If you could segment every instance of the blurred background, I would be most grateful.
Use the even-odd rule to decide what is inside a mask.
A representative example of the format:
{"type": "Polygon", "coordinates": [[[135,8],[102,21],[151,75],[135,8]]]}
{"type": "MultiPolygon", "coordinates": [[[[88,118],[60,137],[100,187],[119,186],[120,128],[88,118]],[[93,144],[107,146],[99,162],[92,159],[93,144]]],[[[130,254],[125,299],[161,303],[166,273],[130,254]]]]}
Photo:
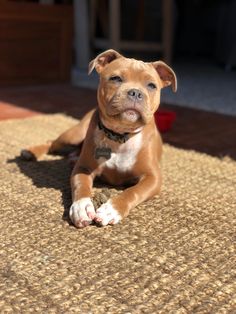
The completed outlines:
{"type": "MultiPolygon", "coordinates": [[[[169,90],[165,90],[163,100],[170,103],[199,108],[236,115],[236,18],[236,0],[230,0],[156,0],[128,0],[114,1],[98,0],[96,1],[84,1],[88,5],[89,15],[87,26],[89,30],[88,36],[84,31],[84,39],[76,43],[77,59],[76,66],[81,69],[87,62],[84,52],[88,49],[88,56],[92,57],[102,49],[112,47],[130,56],[143,59],[147,61],[161,59],[173,66],[177,74],[179,83],[179,90],[177,95],[173,95],[169,90]],[[86,42],[86,38],[89,38],[88,46],[81,50],[81,44],[86,42]]],[[[77,1],[76,12],[84,12],[82,1],[77,1]]],[[[75,16],[79,29],[83,18],[79,14],[75,16]]],[[[74,72],[75,83],[81,84],[81,77],[74,72]]]]}
{"type": "MultiPolygon", "coordinates": [[[[166,138],[172,143],[184,144],[179,130],[182,126],[182,133],[194,132],[185,125],[197,125],[206,129],[210,120],[214,119],[209,135],[215,127],[217,146],[217,136],[222,133],[221,125],[230,126],[230,131],[223,137],[235,136],[233,126],[236,109],[236,0],[93,0],[0,0],[0,118],[20,117],[37,112],[63,112],[79,117],[96,103],[96,88],[98,80],[96,73],[88,77],[87,72],[88,62],[100,52],[109,48],[115,49],[126,55],[147,61],[162,60],[172,66],[178,77],[178,92],[174,95],[168,87],[162,94],[163,106],[177,112],[176,130],[177,138],[166,138]],[[206,114],[210,112],[223,115],[209,118],[206,114]],[[219,120],[224,116],[226,120],[219,120]],[[195,120],[198,112],[199,118],[195,120]]],[[[206,146],[206,152],[210,142],[198,146],[206,146]]],[[[229,153],[228,145],[226,150],[223,154],[229,153]]],[[[231,151],[234,145],[231,138],[231,151]]],[[[202,135],[202,139],[208,135],[202,135]]]]}

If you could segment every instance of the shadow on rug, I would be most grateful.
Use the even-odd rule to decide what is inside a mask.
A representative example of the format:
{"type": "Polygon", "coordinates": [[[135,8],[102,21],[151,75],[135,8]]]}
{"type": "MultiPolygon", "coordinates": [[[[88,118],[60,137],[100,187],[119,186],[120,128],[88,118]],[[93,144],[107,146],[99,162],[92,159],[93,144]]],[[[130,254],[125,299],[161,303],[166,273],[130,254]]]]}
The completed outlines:
{"type": "MultiPolygon", "coordinates": [[[[69,165],[66,159],[63,158],[54,160],[40,160],[36,162],[29,162],[23,161],[20,157],[16,157],[16,158],[9,160],[8,159],[8,163],[12,163],[17,165],[21,173],[25,176],[31,179],[32,184],[39,189],[48,189],[59,190],[61,194],[61,202],[64,208],[63,218],[67,219],[69,222],[68,216],[69,208],[71,204],[71,192],[69,187],[70,169],[69,165]]],[[[27,198],[27,191],[25,196],[27,198]]]]}
{"type": "MultiPolygon", "coordinates": [[[[221,160],[191,151],[185,151],[165,145],[162,165],[164,181],[161,195],[139,206],[121,223],[112,227],[99,228],[92,226],[79,230],[68,223],[67,214],[71,201],[69,184],[70,168],[66,160],[58,156],[45,156],[40,162],[23,162],[17,157],[22,148],[52,139],[77,121],[62,115],[48,115],[22,120],[0,122],[1,177],[0,194],[1,200],[0,223],[0,266],[0,312],[5,313],[43,313],[183,313],[233,313],[236,306],[236,277],[235,258],[236,204],[235,197],[236,175],[236,163],[229,159],[221,160]]],[[[100,201],[120,191],[103,189],[98,187],[94,189],[95,196],[100,195],[100,201]]]]}

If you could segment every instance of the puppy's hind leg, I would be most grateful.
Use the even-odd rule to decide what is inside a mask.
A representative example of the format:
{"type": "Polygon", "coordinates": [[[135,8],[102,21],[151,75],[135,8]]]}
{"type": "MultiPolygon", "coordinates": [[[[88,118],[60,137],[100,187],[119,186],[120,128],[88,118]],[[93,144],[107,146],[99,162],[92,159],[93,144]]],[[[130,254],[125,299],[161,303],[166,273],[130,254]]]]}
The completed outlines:
{"type": "Polygon", "coordinates": [[[69,146],[79,146],[83,141],[87,133],[88,128],[92,117],[94,113],[94,109],[93,111],[88,112],[80,122],[80,123],[74,126],[60,135],[56,140],[47,142],[47,143],[35,146],[30,147],[21,151],[21,157],[25,160],[36,160],[45,154],[61,152],[64,149],[69,146]]]}
{"type": "Polygon", "coordinates": [[[20,155],[22,159],[29,161],[35,161],[40,157],[43,155],[48,153],[50,149],[52,142],[48,142],[48,143],[36,146],[29,147],[26,149],[21,150],[21,151],[20,155]]]}

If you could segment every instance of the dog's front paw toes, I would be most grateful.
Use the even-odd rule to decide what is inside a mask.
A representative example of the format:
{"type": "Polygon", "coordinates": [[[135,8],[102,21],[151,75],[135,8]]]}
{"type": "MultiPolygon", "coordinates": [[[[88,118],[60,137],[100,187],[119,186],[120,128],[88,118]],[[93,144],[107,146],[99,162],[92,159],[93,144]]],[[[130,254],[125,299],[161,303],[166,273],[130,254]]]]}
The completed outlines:
{"type": "Polygon", "coordinates": [[[96,212],[96,215],[94,219],[97,223],[103,226],[105,226],[109,224],[114,225],[112,224],[117,224],[122,218],[118,211],[113,207],[111,201],[109,200],[101,206],[100,206],[96,212]]]}
{"type": "Polygon", "coordinates": [[[86,197],[74,202],[71,206],[70,208],[69,215],[71,220],[76,227],[81,228],[85,227],[92,223],[93,220],[95,216],[95,210],[92,202],[91,199],[86,197]]]}

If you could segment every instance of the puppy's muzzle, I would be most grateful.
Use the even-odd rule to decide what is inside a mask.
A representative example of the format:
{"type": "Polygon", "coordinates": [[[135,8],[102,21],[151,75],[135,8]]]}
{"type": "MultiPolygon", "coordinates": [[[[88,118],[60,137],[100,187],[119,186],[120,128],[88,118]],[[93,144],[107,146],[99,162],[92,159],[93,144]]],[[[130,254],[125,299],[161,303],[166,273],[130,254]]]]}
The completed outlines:
{"type": "Polygon", "coordinates": [[[136,102],[137,101],[143,101],[144,97],[143,93],[140,90],[136,89],[130,89],[129,91],[128,89],[127,95],[129,99],[136,102]]]}

